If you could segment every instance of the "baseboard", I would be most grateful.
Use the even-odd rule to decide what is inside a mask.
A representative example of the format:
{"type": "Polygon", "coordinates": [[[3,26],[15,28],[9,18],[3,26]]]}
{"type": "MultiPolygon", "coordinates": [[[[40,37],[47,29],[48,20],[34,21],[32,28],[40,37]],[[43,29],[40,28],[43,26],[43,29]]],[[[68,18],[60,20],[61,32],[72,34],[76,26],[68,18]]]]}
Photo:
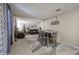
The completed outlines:
{"type": "Polygon", "coordinates": [[[79,49],[79,46],[74,45],[67,43],[61,41],[57,41],[60,43],[64,44],[64,45],[72,47],[76,49],[79,49]]]}

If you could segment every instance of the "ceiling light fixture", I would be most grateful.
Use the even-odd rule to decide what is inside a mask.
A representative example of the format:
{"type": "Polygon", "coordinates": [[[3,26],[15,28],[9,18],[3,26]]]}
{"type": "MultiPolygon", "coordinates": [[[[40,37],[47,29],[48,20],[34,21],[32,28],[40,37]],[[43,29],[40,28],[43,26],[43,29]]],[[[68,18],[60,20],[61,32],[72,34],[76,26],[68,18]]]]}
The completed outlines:
{"type": "Polygon", "coordinates": [[[58,12],[62,9],[57,9],[56,12],[58,12]]]}

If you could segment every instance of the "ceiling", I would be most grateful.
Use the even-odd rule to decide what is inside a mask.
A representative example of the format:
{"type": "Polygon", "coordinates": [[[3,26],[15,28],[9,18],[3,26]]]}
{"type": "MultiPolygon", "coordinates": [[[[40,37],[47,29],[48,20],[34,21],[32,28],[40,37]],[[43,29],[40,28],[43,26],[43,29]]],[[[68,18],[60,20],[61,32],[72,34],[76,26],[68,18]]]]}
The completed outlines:
{"type": "Polygon", "coordinates": [[[57,15],[61,14],[62,13],[70,10],[75,8],[79,8],[79,4],[77,3],[14,3],[10,4],[10,5],[12,9],[12,13],[13,11],[14,16],[18,16],[28,18],[40,19],[44,20],[54,16],[57,15]],[[56,12],[57,9],[62,9],[58,12],[56,12]]]}
{"type": "Polygon", "coordinates": [[[38,19],[37,21],[37,19],[27,18],[17,17],[16,19],[18,24],[28,24],[32,25],[36,24],[36,25],[42,22],[43,21],[38,19]]]}

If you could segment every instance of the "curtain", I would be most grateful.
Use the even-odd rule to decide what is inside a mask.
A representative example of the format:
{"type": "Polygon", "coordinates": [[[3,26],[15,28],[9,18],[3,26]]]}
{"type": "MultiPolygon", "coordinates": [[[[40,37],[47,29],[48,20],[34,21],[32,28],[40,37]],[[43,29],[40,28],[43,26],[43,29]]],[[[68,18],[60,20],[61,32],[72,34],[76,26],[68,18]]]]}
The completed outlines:
{"type": "Polygon", "coordinates": [[[9,5],[5,3],[0,3],[0,54],[3,55],[8,54],[10,52],[10,48],[13,41],[12,38],[12,33],[13,35],[12,30],[12,16],[11,9],[9,5]]]}
{"type": "Polygon", "coordinates": [[[12,30],[12,26],[13,28],[12,23],[12,15],[10,6],[7,4],[6,5],[6,9],[7,21],[7,27],[8,31],[7,29],[8,36],[8,40],[7,38],[8,43],[7,52],[8,54],[10,52],[11,46],[13,43],[13,37],[12,33],[13,35],[12,30]]]}

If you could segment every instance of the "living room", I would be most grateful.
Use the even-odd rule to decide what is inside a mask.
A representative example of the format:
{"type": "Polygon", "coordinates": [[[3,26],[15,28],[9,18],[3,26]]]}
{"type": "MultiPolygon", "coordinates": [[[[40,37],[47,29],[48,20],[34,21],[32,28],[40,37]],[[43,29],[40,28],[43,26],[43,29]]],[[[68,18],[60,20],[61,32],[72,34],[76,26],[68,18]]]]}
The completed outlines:
{"type": "Polygon", "coordinates": [[[0,54],[19,55],[79,55],[79,35],[78,37],[79,31],[79,3],[50,3],[52,4],[48,3],[38,3],[34,4],[28,3],[15,3],[7,4],[5,3],[0,5],[1,7],[0,11],[4,13],[1,13],[1,14],[3,18],[1,18],[0,35],[1,37],[1,50],[0,54]]]}

